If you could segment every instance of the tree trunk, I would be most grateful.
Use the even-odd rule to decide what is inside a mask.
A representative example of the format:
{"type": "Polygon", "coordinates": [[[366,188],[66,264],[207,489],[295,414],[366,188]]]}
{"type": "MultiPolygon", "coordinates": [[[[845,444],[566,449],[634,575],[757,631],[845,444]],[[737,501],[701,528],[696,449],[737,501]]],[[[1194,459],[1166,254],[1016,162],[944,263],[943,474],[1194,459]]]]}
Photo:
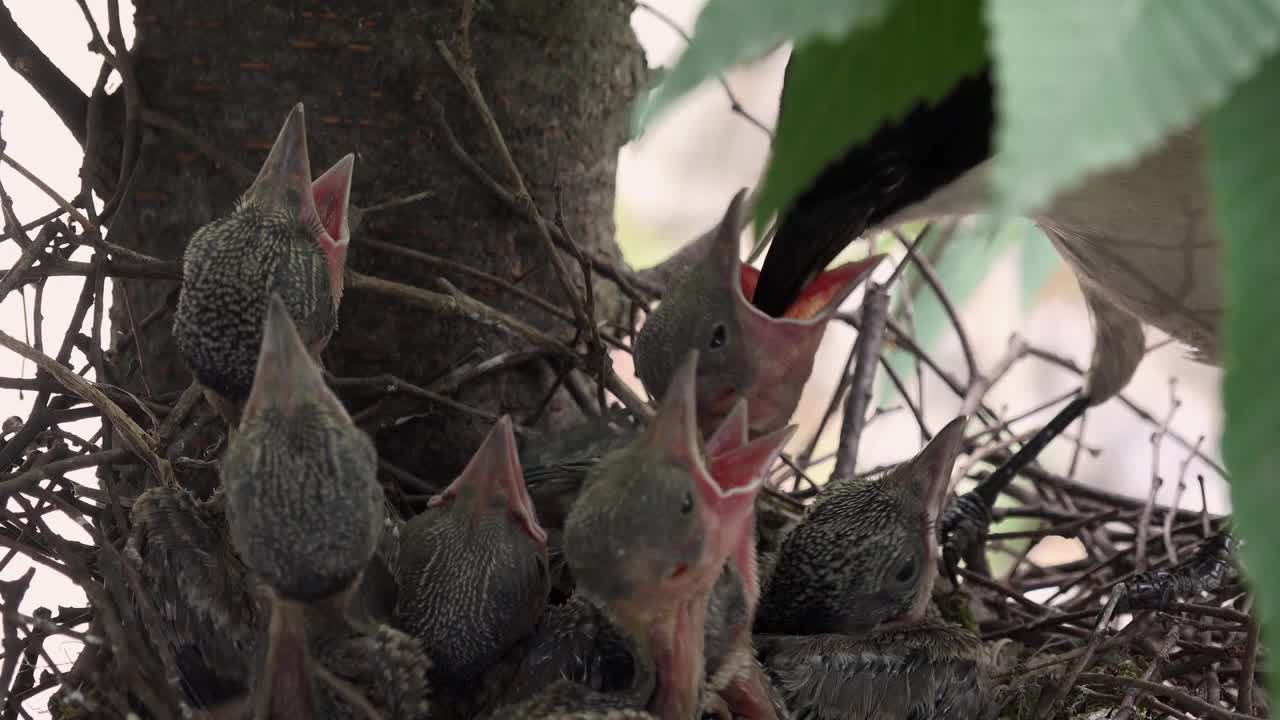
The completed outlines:
{"type": "MultiPolygon", "coordinates": [[[[463,0],[385,0],[350,3],[172,0],[136,0],[138,78],[147,108],[176,122],[255,173],[293,103],[305,103],[313,172],[317,175],[348,151],[357,152],[352,204],[364,208],[420,192],[426,199],[368,215],[352,233],[349,269],[436,292],[442,276],[472,296],[569,341],[574,328],[489,283],[366,245],[373,239],[436,255],[494,275],[567,310],[569,306],[537,230],[470,175],[450,150],[431,103],[438,100],[460,144],[503,186],[514,187],[485,124],[435,45],[442,40],[458,57],[462,35],[463,0]]],[[[558,188],[564,225],[581,249],[619,263],[612,220],[617,150],[625,140],[627,112],[648,71],[629,23],[633,2],[478,0],[469,27],[478,82],[535,202],[548,221],[555,217],[558,188]]],[[[468,357],[483,359],[528,346],[509,333],[454,316],[443,316],[355,287],[343,297],[339,328],[323,357],[327,368],[342,378],[388,374],[424,387],[468,357]]],[[[248,184],[243,169],[222,166],[208,152],[153,120],[149,122],[131,198],[112,227],[111,240],[164,259],[179,259],[193,230],[229,208],[248,184]]],[[[374,435],[383,458],[434,483],[446,482],[476,447],[489,421],[434,403],[373,390],[346,397],[359,422],[374,435]]],[[[142,335],[146,379],[153,392],[180,391],[190,380],[170,338],[175,281],[119,280],[114,287],[113,324],[123,332],[158,309],[163,313],[142,335]]],[[[561,367],[538,358],[470,382],[453,397],[487,412],[511,412],[518,423],[532,419],[561,367]]],[[[576,419],[578,407],[561,391],[539,419],[547,427],[576,419]]],[[[594,282],[597,318],[615,318],[621,305],[612,285],[594,282]]],[[[577,288],[584,285],[575,258],[561,253],[577,288]]],[[[135,351],[130,342],[115,349],[123,357],[135,351]]],[[[129,386],[143,388],[136,374],[129,386]]]]}

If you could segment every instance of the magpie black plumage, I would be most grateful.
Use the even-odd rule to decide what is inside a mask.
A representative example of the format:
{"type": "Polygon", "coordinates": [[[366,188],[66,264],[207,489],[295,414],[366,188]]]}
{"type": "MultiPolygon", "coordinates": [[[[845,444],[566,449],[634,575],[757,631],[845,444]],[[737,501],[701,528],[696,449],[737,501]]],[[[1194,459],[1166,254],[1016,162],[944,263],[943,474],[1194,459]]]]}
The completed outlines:
{"type": "MultiPolygon", "coordinates": [[[[1214,227],[1210,195],[1204,169],[1204,139],[1198,126],[1172,131],[1161,144],[1131,164],[1095,173],[1030,215],[1074,271],[1095,323],[1095,348],[1085,392],[1094,405],[1109,398],[1127,383],[1144,352],[1143,321],[1157,327],[1191,347],[1197,360],[1218,363],[1222,300],[1219,275],[1222,241],[1214,227]]],[[[779,215],[777,230],[761,270],[752,304],[770,315],[778,316],[844,247],[866,233],[908,221],[981,213],[989,200],[987,177],[995,148],[998,96],[990,65],[957,82],[939,101],[918,103],[902,117],[882,124],[868,139],[852,145],[779,215]]],[[[785,113],[788,95],[784,86],[782,102],[785,113]]]]}

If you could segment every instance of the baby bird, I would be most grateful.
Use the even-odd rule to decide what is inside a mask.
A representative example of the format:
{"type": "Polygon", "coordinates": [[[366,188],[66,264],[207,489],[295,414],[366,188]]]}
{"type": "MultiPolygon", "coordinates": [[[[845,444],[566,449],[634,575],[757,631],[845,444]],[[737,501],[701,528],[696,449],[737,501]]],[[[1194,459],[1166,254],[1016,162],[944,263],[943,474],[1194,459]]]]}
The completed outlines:
{"type": "Polygon", "coordinates": [[[214,406],[232,425],[252,386],[269,294],[280,295],[309,353],[317,359],[336,327],[349,237],[348,214],[354,156],[349,154],[312,183],[302,104],[296,104],[289,115],[256,179],[231,212],[196,230],[184,253],[182,283],[172,331],[179,351],[214,406]]]}
{"type": "Polygon", "coordinates": [[[565,551],[580,592],[599,606],[632,646],[638,679],[629,692],[650,713],[664,720],[688,720],[698,711],[704,675],[705,624],[710,596],[724,565],[744,535],[753,532],[754,501],[766,472],[795,427],[782,428],[720,455],[709,463],[699,438],[695,392],[698,352],[692,352],[677,368],[656,416],[639,439],[609,455],[589,473],[584,491],[570,513],[565,532],[565,551]]]}
{"type": "Polygon", "coordinates": [[[326,612],[341,624],[346,622],[347,598],[374,555],[383,528],[383,494],[376,478],[377,458],[371,439],[353,425],[344,407],[325,384],[320,371],[294,325],[284,301],[273,293],[269,299],[254,383],[244,406],[243,420],[222,461],[221,471],[226,498],[229,535],[244,563],[270,588],[272,611],[265,659],[266,677],[257,679],[254,716],[310,718],[316,713],[316,697],[305,629],[306,612],[326,612]]]}
{"type": "Polygon", "coordinates": [[[426,510],[408,521],[402,530],[397,577],[399,589],[395,616],[397,626],[418,638],[434,659],[433,679],[437,690],[462,698],[475,698],[480,677],[502,659],[519,641],[531,634],[546,606],[549,588],[546,534],[539,524],[522,478],[510,416],[501,417],[461,474],[441,493],[430,500],[426,510]]]}
{"type": "Polygon", "coordinates": [[[759,272],[739,260],[738,249],[746,212],[743,189],[731,199],[718,226],[700,242],[709,245],[702,260],[673,280],[658,308],[649,316],[635,342],[635,370],[649,392],[656,397],[664,396],[682,359],[692,350],[700,353],[696,391],[700,426],[705,434],[717,428],[740,397],[749,399],[749,427],[753,438],[778,429],[789,423],[812,370],[815,355],[830,319],[853,290],[866,279],[884,256],[878,254],[819,274],[778,317],[770,317],[751,304],[759,272]]]}
{"type": "Polygon", "coordinates": [[[990,691],[987,656],[979,639],[967,630],[925,619],[937,566],[936,520],[947,498],[952,467],[961,445],[965,418],[958,418],[943,428],[916,457],[878,478],[849,478],[826,487],[798,526],[786,537],[764,591],[754,637],[758,659],[796,718],[859,720],[965,720],[982,717],[990,691]]]}

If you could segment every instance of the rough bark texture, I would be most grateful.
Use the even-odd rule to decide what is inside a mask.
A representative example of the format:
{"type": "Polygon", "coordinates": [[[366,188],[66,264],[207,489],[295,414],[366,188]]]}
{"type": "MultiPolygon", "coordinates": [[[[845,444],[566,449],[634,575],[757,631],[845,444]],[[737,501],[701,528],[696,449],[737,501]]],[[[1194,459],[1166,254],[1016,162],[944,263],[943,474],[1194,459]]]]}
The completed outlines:
{"type": "MultiPolygon", "coordinates": [[[[511,185],[480,118],[436,49],[437,38],[457,48],[462,0],[380,0],[346,4],[270,1],[136,0],[138,74],[147,107],[171,117],[256,172],[292,103],[305,103],[313,170],[317,175],[349,150],[357,153],[352,204],[365,207],[426,190],[432,194],[423,201],[370,215],[352,234],[349,268],[434,291],[442,275],[471,295],[569,340],[573,330],[497,288],[369,247],[370,237],[445,257],[503,278],[562,307],[569,308],[534,227],[511,212],[461,168],[443,139],[428,99],[437,98],[464,147],[500,182],[511,185]]],[[[634,3],[596,0],[489,0],[476,3],[471,33],[478,79],[536,202],[547,218],[555,216],[555,184],[561,185],[564,223],[581,248],[617,259],[612,216],[617,150],[625,140],[627,109],[646,77],[643,56],[628,22],[634,3]]],[[[344,378],[389,373],[424,386],[474,350],[483,358],[522,347],[513,337],[458,318],[440,317],[368,292],[349,289],[343,298],[339,328],[324,357],[327,368],[344,378]]],[[[113,226],[112,240],[162,258],[178,259],[193,230],[230,207],[247,182],[167,129],[148,127],[132,200],[113,226]]],[[[432,481],[446,481],[476,447],[488,423],[420,400],[395,399],[362,416],[385,458],[432,481]]],[[[555,378],[549,362],[539,360],[464,385],[457,397],[468,404],[528,420],[555,378]]],[[[170,338],[171,315],[166,314],[143,334],[147,376],[155,392],[181,390],[189,380],[170,338]]],[[[122,295],[127,293],[135,320],[168,303],[176,283],[124,279],[115,285],[114,327],[130,328],[122,295]]],[[[597,317],[612,317],[619,305],[612,286],[596,281],[597,317]]],[[[572,420],[578,412],[562,392],[547,413],[552,425],[572,420]]],[[[377,393],[349,398],[357,411],[376,402],[377,393]]],[[[581,287],[576,261],[563,256],[581,287]]]]}

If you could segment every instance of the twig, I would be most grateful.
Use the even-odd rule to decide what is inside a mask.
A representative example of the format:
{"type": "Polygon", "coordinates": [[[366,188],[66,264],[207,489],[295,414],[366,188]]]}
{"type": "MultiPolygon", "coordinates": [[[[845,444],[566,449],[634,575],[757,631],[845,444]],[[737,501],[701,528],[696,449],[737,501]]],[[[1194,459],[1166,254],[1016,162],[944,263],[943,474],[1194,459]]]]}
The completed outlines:
{"type": "MultiPolygon", "coordinates": [[[[10,694],[12,678],[17,666],[19,655],[24,643],[18,634],[17,624],[9,614],[5,613],[3,618],[4,636],[3,644],[4,650],[3,662],[0,666],[0,702],[0,707],[7,707],[12,701],[10,694]]],[[[31,567],[19,578],[9,581],[0,581],[0,600],[5,608],[15,609],[20,606],[35,574],[35,568],[31,567]]]]}
{"type": "Polygon", "coordinates": [[[41,481],[74,470],[108,464],[126,459],[133,454],[125,449],[115,449],[75,456],[67,459],[49,463],[0,480],[0,499],[6,498],[15,493],[25,492],[41,481]]]}
{"type": "MultiPolygon", "coordinates": [[[[536,221],[530,207],[519,202],[515,196],[491,177],[461,145],[449,124],[442,105],[430,98],[430,104],[438,126],[452,154],[470,174],[513,212],[531,222],[536,221]]],[[[611,280],[634,302],[644,305],[661,295],[661,289],[632,274],[627,273],[605,260],[591,256],[592,268],[602,276],[611,280]],[[648,297],[643,296],[640,291],[647,293],[648,297]]],[[[562,246],[567,246],[567,241],[554,227],[548,226],[548,230],[554,240],[562,246]]]]}
{"type": "Polygon", "coordinates": [[[85,143],[85,129],[83,123],[88,103],[88,99],[75,83],[64,74],[17,25],[5,3],[0,2],[0,54],[41,96],[79,143],[85,143]]]}
{"type": "Polygon", "coordinates": [[[1181,404],[1176,395],[1176,380],[1171,378],[1169,384],[1170,408],[1157,430],[1151,435],[1152,455],[1152,467],[1150,491],[1137,528],[1138,535],[1135,566],[1139,572],[1147,570],[1147,537],[1151,523],[1152,512],[1156,496],[1163,483],[1160,473],[1160,447],[1174,415],[1181,404]]]}
{"type": "Polygon", "coordinates": [[[93,385],[48,356],[34,350],[5,333],[0,332],[0,345],[30,360],[53,377],[65,388],[101,411],[104,417],[120,430],[129,450],[145,461],[163,485],[171,485],[173,481],[172,471],[167,463],[156,455],[144,431],[117,405],[93,385]]]}
{"type": "MultiPolygon", "coordinates": [[[[910,241],[897,229],[893,230],[893,235],[903,246],[910,260],[920,272],[921,276],[930,287],[957,334],[969,374],[971,384],[978,373],[976,358],[959,314],[930,263],[917,252],[916,245],[924,235],[933,228],[929,228],[922,231],[915,241],[910,241]]],[[[952,237],[957,226],[953,221],[943,230],[939,240],[939,245],[946,245],[952,237]]]]}
{"type": "MultiPolygon", "coordinates": [[[[730,102],[731,111],[739,116],[762,132],[766,137],[772,140],[773,132],[768,126],[746,110],[740,102],[723,75],[715,76],[730,102]]],[[[691,40],[690,36],[672,17],[644,1],[639,1],[635,3],[637,9],[645,10],[675,32],[688,44],[691,40]]]]}
{"type": "MultiPolygon", "coordinates": [[[[1028,354],[1072,372],[1078,375],[1083,375],[1083,370],[1071,359],[1034,346],[1028,346],[1028,354]]],[[[1141,419],[1153,425],[1158,425],[1159,421],[1153,413],[1147,411],[1126,395],[1122,393],[1115,396],[1122,404],[1141,419]]],[[[1201,451],[1195,456],[1224,479],[1229,479],[1229,474],[1221,464],[1201,451]]],[[[1190,451],[1194,447],[1193,442],[1169,428],[1165,434],[1184,449],[1190,451]]]]}
{"type": "MultiPolygon", "coordinates": [[[[437,50],[463,87],[482,120],[504,166],[514,185],[514,196],[517,203],[527,209],[527,215],[532,217],[556,276],[570,304],[579,327],[586,328],[594,325],[594,320],[587,315],[582,299],[570,280],[568,271],[555,247],[547,222],[540,212],[508,147],[503,134],[485,98],[468,58],[466,63],[460,65],[443,41],[436,41],[437,50]]],[[[463,37],[469,37],[469,32],[464,32],[463,37]]],[[[469,50],[469,40],[465,46],[469,50]]]]}
{"type": "Polygon", "coordinates": [[[874,283],[868,286],[863,302],[861,330],[855,343],[854,353],[856,360],[849,385],[835,466],[832,475],[833,480],[851,477],[855,469],[860,436],[865,425],[867,409],[872,395],[875,373],[880,361],[880,353],[888,310],[889,296],[885,288],[874,283]]]}
{"type": "Polygon", "coordinates": [[[139,117],[150,126],[166,130],[185,141],[225,170],[230,172],[236,181],[242,185],[247,185],[255,179],[256,173],[232,155],[220,149],[210,141],[193,130],[183,125],[175,119],[152,108],[142,108],[139,117]]]}
{"type": "Polygon", "coordinates": [[[2,151],[0,151],[0,160],[9,165],[61,207],[63,211],[70,215],[87,230],[95,233],[99,232],[97,226],[93,223],[80,211],[42,180],[31,172],[24,166],[2,151]]]}
{"type": "Polygon", "coordinates": [[[976,367],[971,371],[971,380],[967,391],[962,402],[959,414],[967,416],[976,412],[986,395],[995,384],[1007,374],[1014,364],[1026,355],[1026,341],[1019,335],[1015,334],[1009,340],[1006,352],[994,366],[989,374],[981,374],[977,372],[976,367]]]}
{"type": "Polygon", "coordinates": [[[1136,688],[1155,696],[1164,698],[1202,718],[1211,718],[1215,720],[1259,720],[1253,716],[1234,712],[1206,702],[1188,692],[1172,686],[1117,674],[1093,673],[1081,673],[1077,679],[1081,684],[1100,685],[1125,689],[1136,688]]]}
{"type": "MultiPolygon", "coordinates": [[[[1187,487],[1186,476],[1190,465],[1206,437],[1202,434],[1196,441],[1194,450],[1184,460],[1180,468],[1174,494],[1169,504],[1173,509],[1180,506],[1182,497],[1187,487]]],[[[1170,563],[1174,564],[1178,562],[1177,552],[1172,532],[1174,513],[1165,513],[1163,520],[1163,532],[1166,550],[1170,563]]]]}
{"type": "MultiPolygon", "coordinates": [[[[437,293],[348,270],[346,281],[348,289],[375,292],[428,308],[436,312],[459,316],[484,325],[512,333],[525,339],[535,346],[550,353],[569,358],[586,370],[586,363],[580,356],[558,340],[527,324],[470,297],[442,278],[438,281],[448,294],[437,293]]],[[[606,377],[608,390],[627,406],[628,410],[645,419],[652,417],[653,411],[610,369],[606,377]]]]}
{"type": "MultiPolygon", "coordinates": [[[[1169,654],[1177,643],[1179,632],[1182,626],[1176,620],[1169,628],[1155,657],[1147,667],[1141,679],[1149,681],[1154,678],[1162,663],[1166,662],[1169,654]]],[[[1126,720],[1132,714],[1133,708],[1143,695],[1140,690],[1134,689],[1127,692],[1113,720],[1126,720]]]]}
{"type": "Polygon", "coordinates": [[[1261,623],[1256,617],[1250,616],[1247,622],[1248,631],[1238,679],[1239,685],[1236,710],[1242,714],[1251,715],[1255,712],[1253,701],[1256,668],[1260,637],[1261,623]]]}
{"type": "MultiPolygon", "coordinates": [[[[35,239],[25,247],[17,261],[0,278],[0,303],[13,290],[25,281],[24,276],[58,233],[60,224],[50,223],[45,225],[35,239]]],[[[4,201],[5,229],[20,233],[21,227],[11,209],[10,204],[2,186],[0,186],[0,195],[4,201]]]]}
{"type": "Polygon", "coordinates": [[[1116,589],[1097,621],[1089,640],[1081,654],[1062,682],[1057,684],[1048,706],[1048,710],[1044,713],[1044,717],[1053,718],[1057,716],[1059,707],[1085,668],[1087,668],[1104,636],[1105,631],[1110,624],[1116,609],[1125,594],[1125,587],[1121,584],[1116,589]]]}

